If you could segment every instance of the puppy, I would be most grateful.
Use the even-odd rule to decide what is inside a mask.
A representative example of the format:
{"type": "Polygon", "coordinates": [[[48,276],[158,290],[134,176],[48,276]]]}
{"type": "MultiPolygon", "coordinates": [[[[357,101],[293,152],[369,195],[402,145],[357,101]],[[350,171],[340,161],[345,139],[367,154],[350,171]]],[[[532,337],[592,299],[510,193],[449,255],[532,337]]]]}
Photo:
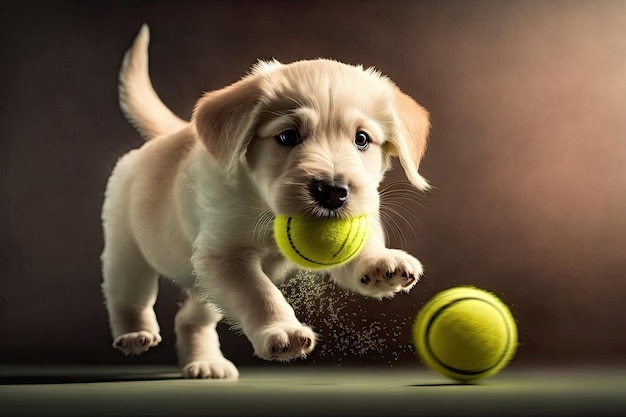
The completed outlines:
{"type": "Polygon", "coordinates": [[[157,296],[158,276],[168,277],[183,288],[188,295],[175,320],[178,358],[185,378],[237,378],[238,370],[221,352],[216,326],[223,316],[235,323],[253,344],[255,355],[266,360],[287,361],[307,356],[316,345],[316,334],[297,318],[277,287],[295,268],[282,257],[272,239],[272,222],[275,214],[301,214],[316,217],[344,217],[369,213],[373,230],[362,253],[351,263],[327,271],[338,286],[372,298],[388,298],[411,289],[422,274],[421,262],[403,251],[387,248],[380,220],[378,187],[396,155],[412,185],[423,191],[429,186],[417,169],[426,147],[429,125],[428,112],[377,71],[323,59],[296,62],[286,66],[276,61],[258,62],[246,77],[222,89],[208,93],[198,100],[189,123],[178,118],[160,101],[149,80],[147,64],[148,28],[144,25],[122,63],[119,86],[121,109],[146,140],[143,146],[120,158],[108,181],[102,215],[104,239],[102,286],[115,348],[127,355],[139,355],[162,341],[153,306],[157,296]]]}

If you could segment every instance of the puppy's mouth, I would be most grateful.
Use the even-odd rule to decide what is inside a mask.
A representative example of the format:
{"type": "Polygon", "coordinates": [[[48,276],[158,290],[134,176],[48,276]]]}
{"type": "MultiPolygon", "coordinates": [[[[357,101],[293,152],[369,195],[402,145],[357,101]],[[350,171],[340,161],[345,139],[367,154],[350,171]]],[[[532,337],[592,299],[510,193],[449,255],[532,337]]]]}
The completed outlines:
{"type": "Polygon", "coordinates": [[[315,206],[314,206],[309,209],[302,212],[302,214],[308,217],[324,219],[340,218],[345,219],[352,217],[346,210],[333,210],[315,206]]]}

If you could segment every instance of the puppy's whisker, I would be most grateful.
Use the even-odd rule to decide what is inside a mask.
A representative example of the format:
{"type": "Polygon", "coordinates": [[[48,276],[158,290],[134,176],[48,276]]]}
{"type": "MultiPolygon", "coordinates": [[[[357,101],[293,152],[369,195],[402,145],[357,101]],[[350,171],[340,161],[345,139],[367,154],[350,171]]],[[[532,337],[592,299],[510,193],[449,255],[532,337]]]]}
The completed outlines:
{"type": "Polygon", "coordinates": [[[388,197],[409,202],[417,205],[426,210],[426,207],[420,202],[425,199],[428,199],[428,195],[416,189],[409,184],[402,181],[394,181],[384,186],[380,192],[382,198],[388,197]]]}
{"type": "Polygon", "coordinates": [[[382,217],[386,227],[389,227],[389,231],[390,235],[398,240],[402,246],[406,244],[406,234],[407,228],[413,238],[416,236],[415,232],[410,222],[409,222],[400,214],[395,210],[387,208],[382,213],[382,217]],[[407,224],[405,228],[399,223],[397,219],[403,220],[403,224],[407,224]]]}
{"type": "Polygon", "coordinates": [[[392,225],[397,231],[399,240],[405,243],[406,236],[408,233],[410,237],[415,238],[417,234],[411,222],[406,219],[399,211],[394,209],[390,207],[385,207],[384,214],[385,212],[385,220],[392,225]]]}
{"type": "Polygon", "coordinates": [[[414,225],[418,225],[421,229],[421,223],[413,208],[416,207],[424,208],[419,201],[420,193],[411,186],[401,181],[397,181],[388,184],[380,191],[381,201],[381,215],[386,227],[389,227],[389,232],[392,237],[397,239],[402,245],[406,245],[406,231],[410,232],[410,237],[416,237],[417,235],[414,225]]]}
{"type": "Polygon", "coordinates": [[[383,238],[386,244],[390,244],[391,239],[396,239],[398,231],[394,225],[394,221],[387,213],[381,212],[380,216],[382,227],[382,232],[383,238]]]}
{"type": "Polygon", "coordinates": [[[271,209],[267,208],[259,214],[255,220],[253,231],[253,237],[255,241],[264,242],[271,240],[272,232],[272,223],[274,219],[274,215],[271,209]]]}
{"type": "Polygon", "coordinates": [[[415,237],[417,235],[413,226],[415,224],[421,228],[422,226],[420,221],[416,214],[405,205],[395,201],[386,201],[383,203],[381,203],[381,211],[386,212],[391,215],[398,219],[404,222],[415,237]]]}

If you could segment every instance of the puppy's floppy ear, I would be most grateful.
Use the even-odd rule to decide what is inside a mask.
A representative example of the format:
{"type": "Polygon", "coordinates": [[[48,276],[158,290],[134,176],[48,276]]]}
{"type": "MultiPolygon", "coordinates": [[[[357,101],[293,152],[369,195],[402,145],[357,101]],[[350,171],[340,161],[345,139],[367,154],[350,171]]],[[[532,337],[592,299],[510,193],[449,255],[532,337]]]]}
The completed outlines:
{"type": "Polygon", "coordinates": [[[248,145],[254,134],[253,129],[260,110],[260,101],[262,94],[261,80],[259,76],[251,75],[225,88],[207,93],[196,103],[192,118],[192,124],[196,130],[198,137],[218,166],[226,172],[231,172],[245,154],[248,145]]]}
{"type": "Polygon", "coordinates": [[[390,141],[391,145],[389,148],[391,155],[398,157],[408,179],[415,187],[421,190],[426,190],[431,187],[426,180],[418,172],[419,164],[425,152],[427,144],[430,127],[429,114],[427,110],[413,100],[413,99],[396,88],[394,93],[393,102],[397,118],[397,125],[395,133],[390,141]]]}

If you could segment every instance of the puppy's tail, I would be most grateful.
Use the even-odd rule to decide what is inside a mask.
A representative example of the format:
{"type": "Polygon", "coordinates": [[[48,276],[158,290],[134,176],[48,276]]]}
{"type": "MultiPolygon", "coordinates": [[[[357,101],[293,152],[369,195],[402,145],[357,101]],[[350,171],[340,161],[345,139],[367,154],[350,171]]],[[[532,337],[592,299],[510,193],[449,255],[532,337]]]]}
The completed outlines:
{"type": "Polygon", "coordinates": [[[145,140],[168,133],[180,130],[188,124],[170,111],[157,95],[150,81],[148,70],[148,55],[149,33],[148,25],[143,24],[132,46],[125,54],[119,75],[119,96],[120,106],[124,114],[129,121],[138,131],[145,140]]]}

